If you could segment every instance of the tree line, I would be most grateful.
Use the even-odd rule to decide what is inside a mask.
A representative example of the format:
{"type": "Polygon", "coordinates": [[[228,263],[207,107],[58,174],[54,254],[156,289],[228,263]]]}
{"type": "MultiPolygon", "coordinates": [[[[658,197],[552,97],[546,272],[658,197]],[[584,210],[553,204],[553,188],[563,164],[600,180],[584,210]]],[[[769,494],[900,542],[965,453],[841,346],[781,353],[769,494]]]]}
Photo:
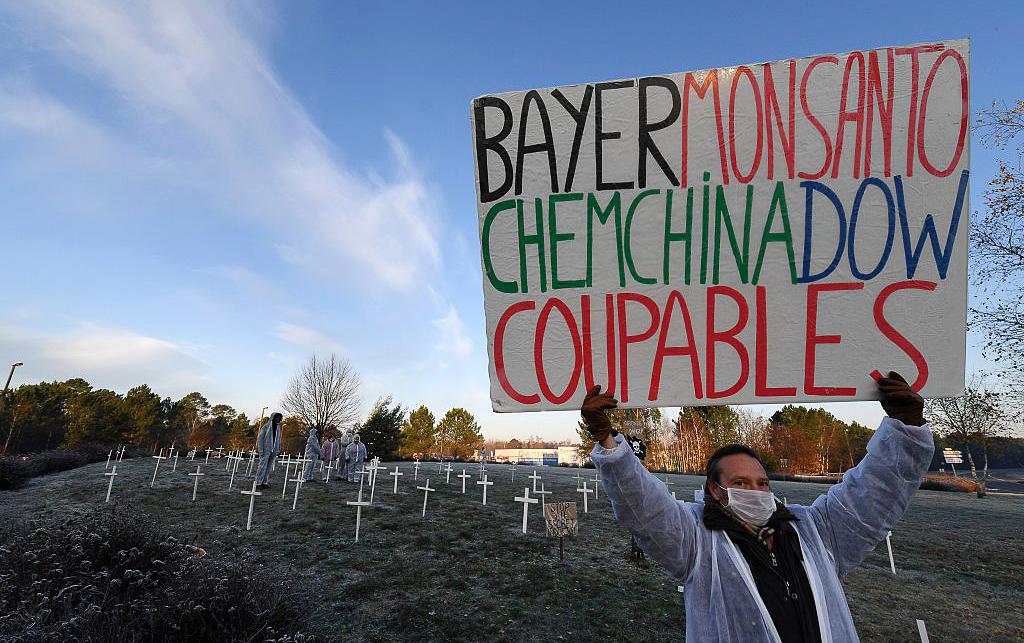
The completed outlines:
{"type": "MultiPolygon", "coordinates": [[[[747,444],[761,454],[769,471],[809,474],[842,472],[856,465],[865,455],[874,430],[855,422],[844,422],[824,409],[787,405],[767,418],[742,407],[718,406],[684,407],[671,419],[660,409],[615,409],[609,413],[614,427],[622,433],[639,436],[647,447],[646,465],[649,469],[680,472],[702,472],[709,456],[718,448],[731,443],[747,444]]],[[[999,394],[972,386],[961,397],[927,401],[926,416],[935,434],[936,451],[932,468],[943,467],[942,450],[947,447],[963,451],[970,470],[975,473],[975,458],[985,462],[981,480],[985,479],[988,468],[1016,468],[1024,466],[1024,440],[1006,435],[1009,415],[999,394]]],[[[594,445],[589,433],[580,421],[578,432],[584,451],[588,453],[594,445]]]]}
{"type": "MultiPolygon", "coordinates": [[[[0,433],[3,455],[32,453],[58,448],[71,448],[84,444],[127,445],[154,452],[173,444],[179,447],[246,449],[254,447],[257,432],[265,418],[251,418],[227,404],[213,403],[201,392],[192,392],[176,400],[158,395],[147,385],[140,385],[123,394],[107,389],[95,388],[81,377],[68,380],[21,385],[6,392],[0,400],[0,433]]],[[[424,405],[410,413],[389,395],[378,400],[363,420],[337,427],[339,432],[359,433],[369,452],[386,459],[401,455],[411,457],[470,457],[484,444],[481,429],[473,415],[462,407],[451,408],[438,423],[424,405]]],[[[288,413],[282,423],[282,449],[293,454],[303,450],[310,426],[316,426],[320,437],[331,437],[329,418],[321,415],[317,426],[298,413],[288,413]]]]}

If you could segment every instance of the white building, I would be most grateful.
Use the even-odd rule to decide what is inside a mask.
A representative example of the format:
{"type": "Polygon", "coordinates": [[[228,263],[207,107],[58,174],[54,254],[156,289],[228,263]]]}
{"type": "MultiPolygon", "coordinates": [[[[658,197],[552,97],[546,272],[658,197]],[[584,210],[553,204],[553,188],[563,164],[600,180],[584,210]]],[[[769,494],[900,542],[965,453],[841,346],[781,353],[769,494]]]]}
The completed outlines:
{"type": "Polygon", "coordinates": [[[580,447],[572,445],[554,448],[530,448],[494,449],[494,459],[498,462],[516,462],[523,464],[555,466],[561,464],[576,465],[580,447]]]}

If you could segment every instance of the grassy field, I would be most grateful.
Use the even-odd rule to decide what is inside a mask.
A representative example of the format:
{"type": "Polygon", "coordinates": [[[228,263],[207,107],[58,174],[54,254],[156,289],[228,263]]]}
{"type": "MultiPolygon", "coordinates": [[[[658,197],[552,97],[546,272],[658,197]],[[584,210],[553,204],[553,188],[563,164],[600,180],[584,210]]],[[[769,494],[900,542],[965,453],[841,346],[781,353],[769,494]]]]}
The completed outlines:
{"type": "MultiPolygon", "coordinates": [[[[249,499],[238,492],[252,483],[238,477],[230,493],[223,462],[204,467],[197,502],[191,503],[193,466],[181,459],[176,472],[163,464],[154,488],[149,488],[154,463],[140,459],[119,465],[110,506],[102,504],[106,488],[103,463],[35,479],[23,490],[0,493],[0,520],[56,520],[99,511],[125,511],[127,505],[148,512],[164,531],[202,546],[210,557],[254,561],[298,582],[318,601],[314,620],[339,641],[556,641],[560,640],[683,641],[683,597],[667,574],[655,564],[641,569],[627,560],[629,535],[615,524],[604,493],[583,513],[574,470],[539,467],[550,501],[579,501],[579,538],[566,541],[566,561],[559,562],[557,540],[546,539],[539,506],[531,506],[529,534],[521,534],[522,505],[512,501],[526,487],[531,469],[520,467],[512,484],[509,466],[491,465],[487,507],[483,506],[475,474],[462,496],[457,466],[448,485],[434,463],[421,465],[418,485],[428,476],[432,487],[425,519],[420,516],[424,493],[415,489],[412,464],[402,462],[398,495],[392,495],[392,477],[380,473],[373,507],[364,510],[359,544],[354,542],[355,509],[343,503],[356,497],[357,485],[337,482],[305,484],[294,512],[291,492],[282,500],[279,469],[272,490],[257,499],[252,532],[244,531],[249,499]]],[[[1024,550],[1021,546],[1024,496],[1001,495],[979,500],[972,495],[921,491],[892,537],[898,575],[890,574],[884,542],[844,584],[863,641],[918,641],[915,619],[925,620],[932,641],[1024,641],[1024,550]]],[[[824,485],[778,482],[773,488],[792,503],[808,503],[828,488],[824,485]]],[[[691,499],[703,477],[669,476],[678,497],[691,499]]]]}

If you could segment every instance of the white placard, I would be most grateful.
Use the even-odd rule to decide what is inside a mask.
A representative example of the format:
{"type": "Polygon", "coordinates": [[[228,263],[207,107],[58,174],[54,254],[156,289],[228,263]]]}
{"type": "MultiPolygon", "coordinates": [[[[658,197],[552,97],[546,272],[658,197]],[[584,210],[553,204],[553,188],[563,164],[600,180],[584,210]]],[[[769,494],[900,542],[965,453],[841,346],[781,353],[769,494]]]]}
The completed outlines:
{"type": "Polygon", "coordinates": [[[925,396],[956,396],[964,387],[969,170],[969,40],[957,40],[477,97],[471,104],[492,407],[498,412],[577,408],[589,387],[600,383],[626,407],[874,399],[873,371],[898,370],[925,396]]]}

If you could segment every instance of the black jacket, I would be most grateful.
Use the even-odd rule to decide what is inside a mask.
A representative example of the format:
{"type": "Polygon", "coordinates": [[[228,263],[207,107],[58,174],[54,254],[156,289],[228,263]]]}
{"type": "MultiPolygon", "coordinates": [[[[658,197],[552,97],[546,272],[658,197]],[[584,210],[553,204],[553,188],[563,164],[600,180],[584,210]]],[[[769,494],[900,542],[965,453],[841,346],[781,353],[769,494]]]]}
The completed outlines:
{"type": "Polygon", "coordinates": [[[798,519],[784,506],[778,503],[776,511],[757,535],[745,527],[719,504],[710,493],[706,490],[703,522],[708,529],[724,531],[741,552],[749,567],[759,594],[767,609],[783,643],[819,643],[821,639],[813,594],[803,564],[803,558],[796,530],[790,523],[798,519]],[[765,540],[771,534],[774,544],[770,550],[765,540]]]}

